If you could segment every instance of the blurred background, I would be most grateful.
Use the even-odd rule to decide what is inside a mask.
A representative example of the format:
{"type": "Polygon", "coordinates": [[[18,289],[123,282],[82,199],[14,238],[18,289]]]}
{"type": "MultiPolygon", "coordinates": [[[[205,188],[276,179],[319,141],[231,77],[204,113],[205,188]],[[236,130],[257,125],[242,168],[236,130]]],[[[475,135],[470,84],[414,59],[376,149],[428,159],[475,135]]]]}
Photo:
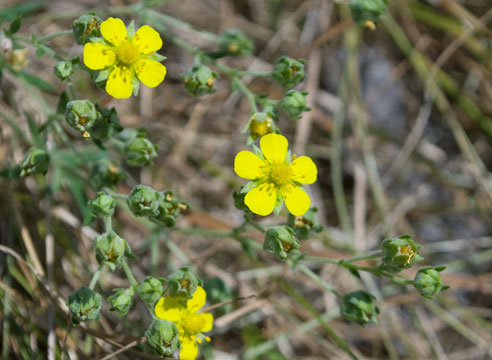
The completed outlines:
{"type": "MultiPolygon", "coordinates": [[[[160,148],[152,167],[140,168],[122,165],[128,177],[114,191],[126,194],[138,183],[173,192],[192,208],[178,222],[178,230],[152,237],[148,228],[123,208],[118,208],[113,224],[139,257],[130,264],[138,280],[148,275],[166,276],[174,269],[190,263],[205,282],[210,304],[238,297],[255,297],[212,310],[216,319],[211,342],[200,347],[204,359],[350,359],[331,337],[334,331],[359,359],[492,359],[492,248],[491,225],[492,195],[492,37],[492,8],[489,0],[388,0],[388,14],[372,28],[354,23],[346,1],[310,0],[171,0],[147,2],[156,11],[167,16],[159,25],[166,29],[160,54],[165,55],[168,72],[165,81],[156,89],[141,87],[140,96],[117,101],[95,86],[85,71],[75,71],[73,86],[78,96],[117,110],[123,128],[145,127],[150,140],[160,148]],[[360,279],[341,267],[316,264],[309,268],[343,294],[362,288],[377,296],[380,322],[361,327],[340,318],[337,299],[322,286],[265,253],[248,254],[237,241],[217,235],[242,223],[243,213],[235,208],[232,194],[245,184],[232,170],[235,153],[247,149],[244,129],[251,111],[247,98],[231,88],[230,77],[219,72],[215,93],[201,97],[189,95],[179,77],[194,65],[194,57],[173,43],[169,36],[207,50],[214,50],[216,35],[229,28],[237,28],[254,41],[253,56],[220,60],[229,66],[250,71],[271,71],[276,60],[283,55],[306,60],[306,80],[295,89],[309,92],[306,104],[312,109],[296,121],[281,113],[278,124],[296,153],[310,156],[318,166],[318,182],[308,187],[323,231],[302,244],[302,252],[336,259],[376,250],[385,237],[408,233],[422,246],[423,265],[447,266],[442,279],[452,288],[431,301],[421,298],[415,290],[362,272],[360,279]],[[189,228],[203,229],[190,234],[189,228]]],[[[104,306],[100,322],[73,329],[60,307],[71,292],[88,282],[97,265],[91,239],[103,229],[102,223],[83,224],[87,201],[96,195],[88,184],[91,174],[90,146],[62,122],[70,143],[87,155],[86,162],[61,165],[44,178],[11,178],[8,169],[21,162],[32,140],[32,126],[46,122],[67,85],[53,76],[54,59],[46,55],[38,57],[33,46],[27,46],[25,69],[38,80],[28,80],[3,70],[0,85],[0,244],[13,250],[43,277],[42,283],[26,263],[0,252],[0,320],[3,359],[100,359],[143,335],[151,319],[140,302],[123,321],[104,306]]],[[[128,24],[133,19],[138,27],[148,22],[125,12],[134,1],[1,1],[0,16],[3,29],[19,15],[24,15],[19,34],[40,36],[71,28],[72,20],[92,10],[101,18],[120,17],[128,24]]],[[[280,101],[284,91],[268,77],[245,77],[244,81],[251,91],[280,101]]],[[[53,50],[67,58],[82,56],[82,47],[69,35],[48,41],[53,50]]],[[[111,288],[128,286],[122,270],[102,272],[98,289],[106,298],[111,288]]],[[[140,345],[114,358],[151,358],[140,345]]],[[[279,221],[273,217],[256,218],[260,225],[279,221]]],[[[415,268],[400,273],[403,278],[413,279],[415,268]]],[[[248,234],[256,241],[263,242],[261,232],[248,234]]],[[[74,162],[67,147],[66,163],[74,162]]]]}

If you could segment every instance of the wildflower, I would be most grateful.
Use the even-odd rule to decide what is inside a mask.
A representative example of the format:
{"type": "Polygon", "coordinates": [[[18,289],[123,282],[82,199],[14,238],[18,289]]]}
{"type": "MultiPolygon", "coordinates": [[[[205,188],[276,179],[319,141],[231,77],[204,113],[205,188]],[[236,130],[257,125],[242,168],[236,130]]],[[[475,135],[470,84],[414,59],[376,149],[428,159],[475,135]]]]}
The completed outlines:
{"type": "Polygon", "coordinates": [[[315,182],[317,177],[317,168],[313,161],[307,156],[296,157],[296,155],[291,156],[288,151],[288,141],[284,136],[272,133],[263,136],[260,140],[261,153],[255,154],[248,151],[242,151],[236,155],[234,168],[237,175],[243,178],[253,180],[241,190],[247,193],[244,200],[249,209],[254,213],[264,216],[268,215],[275,209],[275,213],[279,214],[284,200],[289,211],[295,216],[300,216],[307,212],[311,203],[309,196],[304,190],[301,184],[311,184],[315,182]]]}
{"type": "Polygon", "coordinates": [[[382,253],[382,261],[384,268],[390,272],[395,273],[411,267],[416,263],[422,261],[423,257],[419,255],[419,250],[421,245],[413,241],[411,235],[401,235],[397,238],[388,238],[384,240],[381,245],[382,253]]]}
{"type": "Polygon", "coordinates": [[[103,70],[98,77],[98,81],[106,80],[106,92],[115,98],[127,98],[138,91],[138,80],[150,87],[155,87],[163,81],[166,74],[166,67],[158,62],[164,58],[154,53],[162,47],[162,41],[159,34],[153,29],[146,25],[140,27],[134,35],[126,29],[122,20],[110,17],[101,24],[100,28],[103,38],[95,42],[87,43],[84,47],[83,55],[85,65],[92,70],[103,70]]]}
{"type": "Polygon", "coordinates": [[[210,341],[210,338],[202,335],[203,332],[207,332],[211,330],[213,326],[213,315],[209,313],[198,313],[199,309],[204,306],[206,299],[206,291],[199,285],[191,298],[185,303],[177,300],[171,297],[162,297],[155,306],[155,313],[158,318],[174,322],[178,329],[181,346],[179,360],[195,360],[198,354],[198,346],[195,342],[202,343],[203,339],[210,341]]]}

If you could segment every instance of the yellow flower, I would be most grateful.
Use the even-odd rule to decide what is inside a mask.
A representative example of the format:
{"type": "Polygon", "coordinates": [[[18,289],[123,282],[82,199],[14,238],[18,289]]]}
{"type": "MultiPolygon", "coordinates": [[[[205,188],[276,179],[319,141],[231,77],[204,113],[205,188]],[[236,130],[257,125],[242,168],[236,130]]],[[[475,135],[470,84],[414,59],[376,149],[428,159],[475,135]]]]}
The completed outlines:
{"type": "Polygon", "coordinates": [[[234,169],[238,176],[252,180],[242,191],[248,191],[244,200],[249,209],[254,213],[264,216],[269,215],[275,208],[280,209],[283,200],[289,211],[296,216],[300,216],[307,212],[310,206],[310,199],[301,184],[311,184],[315,182],[317,177],[317,168],[313,161],[307,156],[296,157],[296,155],[291,156],[288,152],[288,141],[284,136],[274,133],[263,136],[260,140],[260,146],[262,154],[256,155],[248,151],[241,151],[236,155],[234,169]]]}
{"type": "Polygon", "coordinates": [[[198,354],[198,347],[196,342],[201,343],[203,339],[210,341],[210,338],[202,335],[203,332],[207,332],[211,330],[213,326],[213,315],[210,313],[198,313],[199,309],[204,306],[206,299],[206,292],[202,287],[198,286],[191,299],[184,303],[176,300],[170,297],[162,297],[155,306],[155,313],[158,318],[170,321],[175,322],[179,332],[179,339],[181,343],[180,354],[179,360],[195,360],[198,354]]]}
{"type": "Polygon", "coordinates": [[[121,19],[110,17],[101,24],[101,33],[104,39],[98,42],[87,43],[84,47],[83,56],[85,65],[91,70],[106,70],[107,74],[106,92],[115,98],[127,98],[131,96],[135,81],[138,86],[137,78],[144,84],[150,87],[156,87],[163,81],[166,74],[166,67],[153,59],[159,59],[154,53],[162,47],[162,41],[158,32],[146,25],[140,27],[134,35],[129,38],[126,27],[121,19]]]}

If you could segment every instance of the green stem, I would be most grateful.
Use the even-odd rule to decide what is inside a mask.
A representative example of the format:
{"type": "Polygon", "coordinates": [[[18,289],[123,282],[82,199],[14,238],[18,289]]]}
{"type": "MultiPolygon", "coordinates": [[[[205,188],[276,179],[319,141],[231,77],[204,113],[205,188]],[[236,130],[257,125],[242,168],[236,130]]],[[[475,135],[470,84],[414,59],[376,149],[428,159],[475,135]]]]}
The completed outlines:
{"type": "Polygon", "coordinates": [[[106,216],[103,218],[105,227],[105,232],[108,233],[112,231],[112,217],[110,216],[106,216]]]}
{"type": "Polygon", "coordinates": [[[62,31],[56,32],[43,36],[38,39],[39,42],[44,42],[60,36],[71,35],[73,35],[73,31],[71,30],[64,30],[62,31]]]}
{"type": "Polygon", "coordinates": [[[133,289],[136,290],[138,283],[133,275],[133,274],[125,258],[122,262],[122,266],[125,273],[133,289]]]}
{"type": "Polygon", "coordinates": [[[343,297],[332,287],[332,286],[327,283],[316,274],[304,265],[300,264],[299,264],[295,267],[298,269],[314,281],[335,295],[339,298],[343,297]]]}
{"type": "Polygon", "coordinates": [[[94,273],[91,280],[89,285],[89,289],[93,290],[95,286],[96,285],[101,273],[102,269],[104,265],[102,263],[94,273]]]}
{"type": "Polygon", "coordinates": [[[71,100],[75,100],[77,99],[74,88],[72,81],[73,80],[69,80],[67,85],[68,87],[68,92],[71,99],[71,100]]]}
{"type": "Polygon", "coordinates": [[[249,71],[245,70],[247,71],[238,71],[237,74],[241,77],[245,76],[260,77],[268,77],[272,76],[272,72],[258,71],[249,71]]]}
{"type": "Polygon", "coordinates": [[[382,256],[382,252],[377,252],[375,253],[356,256],[344,259],[333,259],[320,257],[310,256],[306,256],[302,258],[304,260],[323,263],[338,264],[349,263],[362,260],[365,260],[378,258],[382,256]]]}
{"type": "Polygon", "coordinates": [[[258,109],[256,103],[256,95],[250,91],[248,87],[238,78],[237,77],[236,82],[238,87],[243,93],[247,98],[250,104],[251,110],[254,112],[258,112],[258,109]]]}

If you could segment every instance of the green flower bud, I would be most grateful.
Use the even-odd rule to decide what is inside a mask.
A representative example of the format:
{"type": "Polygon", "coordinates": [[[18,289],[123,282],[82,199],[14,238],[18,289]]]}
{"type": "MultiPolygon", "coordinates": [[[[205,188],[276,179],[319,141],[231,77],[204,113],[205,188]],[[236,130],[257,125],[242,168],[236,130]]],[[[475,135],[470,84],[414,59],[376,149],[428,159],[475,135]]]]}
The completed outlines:
{"type": "Polygon", "coordinates": [[[237,29],[228,29],[223,32],[217,40],[219,48],[230,55],[246,56],[252,54],[254,47],[253,43],[250,38],[245,35],[237,29]]]}
{"type": "Polygon", "coordinates": [[[134,291],[131,287],[126,289],[122,288],[113,289],[114,294],[108,297],[108,301],[111,305],[110,311],[116,311],[120,316],[124,316],[128,313],[133,303],[134,291]]]}
{"type": "Polygon", "coordinates": [[[153,308],[156,302],[162,297],[163,293],[162,280],[154,277],[148,276],[138,285],[137,292],[144,302],[153,308]]]}
{"type": "Polygon", "coordinates": [[[446,267],[443,266],[439,267],[425,266],[419,269],[414,279],[413,284],[417,291],[425,298],[429,299],[433,299],[433,296],[439,292],[444,291],[450,288],[449,286],[443,286],[442,280],[440,272],[442,272],[446,267]]]}
{"type": "Polygon", "coordinates": [[[95,122],[101,118],[101,114],[97,111],[93,103],[88,100],[74,100],[67,103],[65,115],[66,120],[69,125],[74,128],[80,131],[85,139],[90,137],[88,130],[93,126],[95,122]]]}
{"type": "Polygon", "coordinates": [[[36,147],[31,147],[25,155],[23,160],[21,164],[21,171],[20,175],[24,177],[33,174],[44,174],[48,171],[49,165],[49,155],[43,150],[36,147]]]}
{"type": "Polygon", "coordinates": [[[81,321],[93,320],[99,320],[99,316],[101,307],[101,302],[102,298],[101,295],[86,287],[82,287],[73,294],[69,296],[67,303],[72,319],[72,323],[77,326],[81,321]]]}
{"type": "Polygon", "coordinates": [[[305,92],[301,92],[294,90],[289,90],[284,96],[280,104],[283,109],[287,114],[289,116],[293,118],[300,118],[300,114],[305,111],[309,111],[311,109],[306,106],[305,96],[309,93],[305,92]]]}
{"type": "Polygon", "coordinates": [[[120,181],[126,178],[126,175],[120,171],[119,167],[115,164],[109,161],[103,160],[95,163],[92,169],[91,175],[91,179],[96,189],[100,189],[104,187],[114,188],[120,181]]]}
{"type": "Polygon", "coordinates": [[[114,107],[110,109],[106,108],[98,109],[101,114],[101,118],[91,127],[90,133],[92,137],[98,140],[105,140],[122,131],[123,129],[120,124],[118,115],[114,107]]]}
{"type": "Polygon", "coordinates": [[[288,255],[300,255],[299,249],[300,245],[298,241],[295,236],[295,233],[293,229],[287,226],[276,226],[271,228],[266,231],[264,240],[263,249],[272,254],[276,255],[282,259],[286,259],[288,255]]]}
{"type": "Polygon", "coordinates": [[[59,61],[55,64],[54,69],[54,75],[63,81],[67,79],[73,74],[73,70],[72,63],[67,61],[59,61]]]}
{"type": "Polygon", "coordinates": [[[303,81],[306,75],[304,70],[305,60],[296,60],[286,56],[280,57],[275,64],[273,72],[273,77],[276,82],[285,89],[293,88],[298,84],[303,81]]]}
{"type": "Polygon", "coordinates": [[[125,145],[125,151],[127,159],[127,163],[134,166],[147,166],[152,165],[152,161],[157,155],[157,151],[156,153],[157,146],[152,144],[152,142],[145,137],[145,134],[140,133],[134,138],[129,140],[125,145]]]}
{"type": "Polygon", "coordinates": [[[72,23],[72,28],[77,44],[82,45],[86,44],[90,39],[92,37],[101,37],[100,26],[102,22],[102,19],[98,17],[93,13],[89,13],[81,16],[72,23]]]}
{"type": "Polygon", "coordinates": [[[167,286],[170,292],[170,296],[173,297],[180,298],[185,300],[191,298],[193,294],[196,290],[198,286],[202,286],[203,282],[199,279],[190,271],[188,267],[182,267],[181,269],[175,272],[168,277],[167,282],[167,286]]]}
{"type": "Polygon", "coordinates": [[[158,354],[162,357],[172,357],[173,353],[178,349],[179,341],[179,333],[177,328],[174,322],[169,321],[160,319],[154,319],[148,329],[146,330],[145,335],[147,341],[158,354]]]}
{"type": "Polygon", "coordinates": [[[387,8],[386,0],[352,0],[349,4],[353,20],[358,23],[362,23],[369,27],[373,28],[378,21],[386,14],[387,8]]]}
{"type": "Polygon", "coordinates": [[[375,297],[367,292],[360,290],[344,295],[341,302],[341,313],[343,317],[349,321],[354,322],[360,325],[364,325],[369,322],[377,323],[377,319],[376,315],[379,314],[379,309],[374,303],[375,297]]]}
{"type": "Polygon", "coordinates": [[[382,266],[390,272],[396,273],[404,269],[410,268],[414,264],[423,260],[423,258],[418,253],[421,246],[412,240],[411,235],[402,235],[397,238],[388,238],[383,241],[381,246],[382,248],[382,266]]]}
{"type": "Polygon", "coordinates": [[[310,238],[315,234],[321,232],[323,228],[319,223],[316,218],[317,208],[310,208],[304,215],[296,217],[290,214],[289,219],[288,225],[295,230],[296,236],[299,240],[306,240],[310,238]]]}
{"type": "Polygon", "coordinates": [[[186,210],[189,206],[185,203],[177,200],[173,198],[172,192],[158,192],[158,199],[159,203],[158,208],[159,214],[151,218],[157,221],[170,228],[174,227],[176,224],[176,220],[179,216],[181,210],[186,210]]]}
{"type": "Polygon", "coordinates": [[[129,247],[126,241],[120,237],[113,231],[97,236],[94,240],[94,245],[96,249],[96,256],[99,262],[99,263],[103,263],[109,267],[113,272],[116,267],[121,267],[121,263],[126,252],[129,247]]]}
{"type": "Polygon", "coordinates": [[[250,211],[249,209],[244,202],[244,199],[247,193],[235,192],[233,193],[234,203],[234,204],[237,209],[241,211],[250,211]]]}
{"type": "Polygon", "coordinates": [[[248,125],[250,136],[253,140],[255,140],[269,133],[273,133],[276,128],[276,126],[271,117],[267,113],[263,112],[255,112],[250,118],[248,125]]]}
{"type": "Polygon", "coordinates": [[[98,192],[96,198],[88,202],[91,210],[92,215],[104,217],[105,216],[109,216],[113,215],[115,206],[115,200],[110,196],[103,192],[98,192]]]}
{"type": "Polygon", "coordinates": [[[159,215],[159,193],[150,187],[143,185],[137,185],[130,193],[127,199],[127,203],[130,209],[135,216],[155,216],[159,215]]]}
{"type": "Polygon", "coordinates": [[[181,76],[185,87],[189,93],[196,96],[200,96],[213,93],[217,90],[214,87],[214,80],[219,76],[208,67],[204,65],[196,65],[189,71],[181,76]]]}

